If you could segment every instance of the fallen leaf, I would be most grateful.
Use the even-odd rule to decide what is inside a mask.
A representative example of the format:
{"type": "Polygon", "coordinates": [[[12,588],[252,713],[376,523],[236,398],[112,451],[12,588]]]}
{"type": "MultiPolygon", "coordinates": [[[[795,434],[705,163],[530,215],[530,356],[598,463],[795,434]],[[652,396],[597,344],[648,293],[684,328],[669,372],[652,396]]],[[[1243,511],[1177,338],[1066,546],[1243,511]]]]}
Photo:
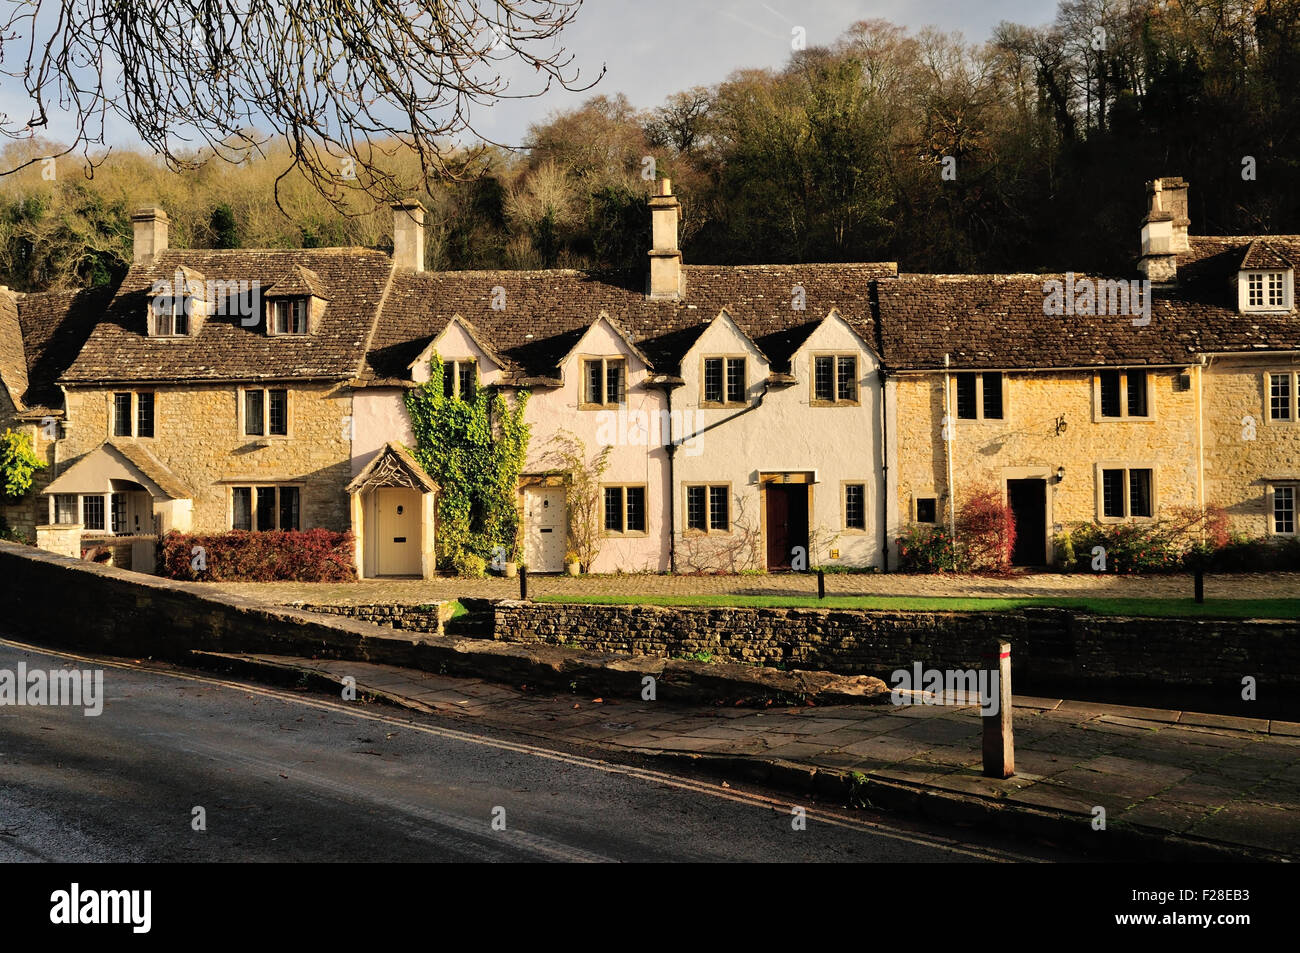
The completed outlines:
{"type": "Polygon", "coordinates": [[[603,698],[597,698],[593,699],[593,703],[598,704],[602,704],[603,702],[603,698]]]}

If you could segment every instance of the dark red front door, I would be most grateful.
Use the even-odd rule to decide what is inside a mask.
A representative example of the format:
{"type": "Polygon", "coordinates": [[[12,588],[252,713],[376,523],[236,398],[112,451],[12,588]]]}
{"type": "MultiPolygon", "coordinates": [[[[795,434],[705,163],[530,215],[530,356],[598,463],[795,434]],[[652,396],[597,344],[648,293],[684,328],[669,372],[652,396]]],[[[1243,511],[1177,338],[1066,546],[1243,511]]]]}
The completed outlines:
{"type": "Polygon", "coordinates": [[[808,544],[808,488],[806,484],[779,484],[769,483],[766,490],[767,569],[790,569],[795,547],[802,547],[805,558],[802,568],[808,568],[806,553],[808,544]]]}

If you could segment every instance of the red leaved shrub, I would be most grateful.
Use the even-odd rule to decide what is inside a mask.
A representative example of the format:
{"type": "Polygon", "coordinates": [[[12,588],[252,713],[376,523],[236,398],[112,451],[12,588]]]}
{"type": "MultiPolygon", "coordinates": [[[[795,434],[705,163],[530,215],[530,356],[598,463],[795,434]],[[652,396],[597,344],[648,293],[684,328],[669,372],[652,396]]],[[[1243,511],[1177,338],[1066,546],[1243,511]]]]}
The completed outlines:
{"type": "Polygon", "coordinates": [[[999,492],[988,487],[971,491],[958,509],[956,520],[956,533],[960,551],[959,564],[962,571],[981,572],[1005,572],[1010,570],[1016,535],[1014,513],[999,492]]]}
{"type": "Polygon", "coordinates": [[[162,539],[158,551],[158,570],[160,575],[173,579],[203,581],[289,581],[322,582],[348,581],[356,578],[353,554],[353,535],[349,532],[340,533],[318,528],[305,531],[237,531],[206,535],[192,535],[170,532],[162,539]]]}

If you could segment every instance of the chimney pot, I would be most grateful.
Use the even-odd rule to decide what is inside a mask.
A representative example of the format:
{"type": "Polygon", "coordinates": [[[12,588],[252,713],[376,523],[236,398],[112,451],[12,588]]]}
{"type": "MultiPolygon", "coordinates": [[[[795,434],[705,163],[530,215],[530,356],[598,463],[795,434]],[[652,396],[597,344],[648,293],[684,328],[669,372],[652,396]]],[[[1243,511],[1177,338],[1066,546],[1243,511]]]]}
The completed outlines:
{"type": "Polygon", "coordinates": [[[424,225],[425,207],[417,200],[393,203],[394,221],[394,244],[393,259],[395,267],[421,272],[424,270],[424,225]]]}
{"type": "Polygon", "coordinates": [[[133,265],[150,261],[168,248],[169,218],[163,209],[156,207],[142,207],[133,212],[131,217],[133,225],[133,265]]]}

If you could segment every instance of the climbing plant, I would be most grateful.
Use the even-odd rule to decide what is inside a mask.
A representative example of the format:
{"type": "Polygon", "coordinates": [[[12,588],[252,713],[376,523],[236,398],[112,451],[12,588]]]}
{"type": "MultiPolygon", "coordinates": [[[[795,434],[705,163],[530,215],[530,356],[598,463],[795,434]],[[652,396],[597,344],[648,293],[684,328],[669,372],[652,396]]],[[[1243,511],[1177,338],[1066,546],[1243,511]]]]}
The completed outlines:
{"type": "Polygon", "coordinates": [[[430,380],[407,392],[406,404],[415,439],[414,456],[439,486],[437,552],[439,568],[453,569],[477,563],[464,557],[471,555],[490,562],[500,546],[507,560],[517,560],[519,537],[518,487],[527,452],[530,427],[522,421],[529,392],[519,391],[510,403],[494,388],[477,388],[471,401],[462,400],[459,395],[444,396],[443,363],[436,353],[430,358],[430,380]]]}
{"type": "Polygon", "coordinates": [[[550,471],[565,476],[566,502],[569,524],[567,540],[569,551],[576,556],[582,569],[589,572],[600,550],[603,539],[603,526],[601,520],[601,479],[608,466],[612,445],[606,445],[589,458],[585,443],[573,433],[562,430],[553,436],[544,449],[543,459],[550,471]]]}
{"type": "Polygon", "coordinates": [[[35,471],[44,468],[45,464],[35,452],[30,438],[24,433],[7,428],[0,440],[0,496],[6,504],[16,502],[30,490],[35,471]]]}

